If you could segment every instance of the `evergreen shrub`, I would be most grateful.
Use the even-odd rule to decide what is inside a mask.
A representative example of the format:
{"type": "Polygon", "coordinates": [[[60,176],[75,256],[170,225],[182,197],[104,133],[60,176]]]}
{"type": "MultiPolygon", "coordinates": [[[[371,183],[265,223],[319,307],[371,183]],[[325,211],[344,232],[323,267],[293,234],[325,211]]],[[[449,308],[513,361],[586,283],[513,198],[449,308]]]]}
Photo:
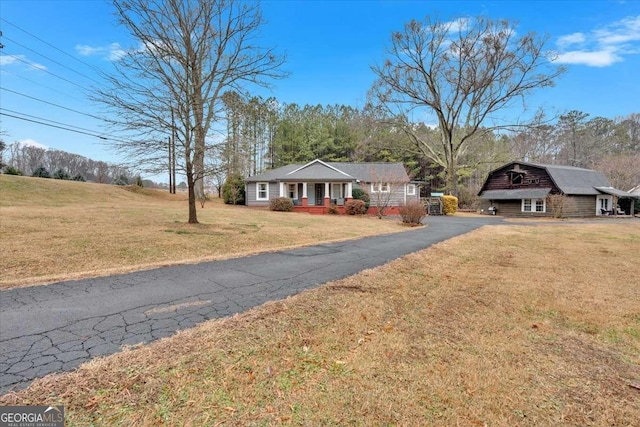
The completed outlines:
{"type": "Polygon", "coordinates": [[[281,197],[270,200],[270,210],[273,211],[289,212],[293,211],[293,202],[290,198],[284,197],[281,197]]]}
{"type": "Polygon", "coordinates": [[[456,213],[458,208],[458,198],[454,196],[450,195],[444,195],[442,196],[443,208],[443,214],[446,215],[452,215],[456,213]]]}

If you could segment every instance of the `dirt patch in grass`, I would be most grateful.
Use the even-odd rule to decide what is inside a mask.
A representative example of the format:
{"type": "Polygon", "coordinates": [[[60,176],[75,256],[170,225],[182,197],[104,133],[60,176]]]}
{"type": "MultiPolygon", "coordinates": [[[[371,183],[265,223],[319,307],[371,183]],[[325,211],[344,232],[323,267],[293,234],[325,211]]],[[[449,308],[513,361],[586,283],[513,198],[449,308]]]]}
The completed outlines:
{"type": "Polygon", "coordinates": [[[638,425],[640,391],[632,386],[640,382],[640,291],[636,284],[640,230],[637,224],[600,225],[506,226],[487,227],[388,264],[278,302],[269,303],[238,316],[209,322],[159,342],[91,362],[72,373],[38,380],[29,389],[0,397],[0,404],[65,404],[68,416],[67,425],[429,425],[495,426],[586,425],[638,425]]]}
{"type": "Polygon", "coordinates": [[[180,263],[191,263],[239,256],[261,252],[407,230],[399,221],[381,221],[374,218],[338,216],[325,216],[252,210],[242,206],[226,206],[218,199],[210,201],[197,213],[201,224],[187,225],[187,207],[185,194],[172,195],[156,190],[24,177],[0,176],[0,237],[3,243],[3,255],[0,261],[0,288],[43,283],[75,278],[100,276],[180,263]]]}

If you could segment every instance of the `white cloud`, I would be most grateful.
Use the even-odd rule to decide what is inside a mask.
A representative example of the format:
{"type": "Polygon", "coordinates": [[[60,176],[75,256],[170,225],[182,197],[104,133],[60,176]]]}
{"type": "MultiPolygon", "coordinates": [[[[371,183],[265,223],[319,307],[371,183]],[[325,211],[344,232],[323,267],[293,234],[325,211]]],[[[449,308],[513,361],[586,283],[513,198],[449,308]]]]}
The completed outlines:
{"type": "Polygon", "coordinates": [[[0,66],[4,66],[12,64],[18,61],[18,57],[19,57],[24,60],[24,55],[11,56],[7,55],[0,55],[0,66]]]}
{"type": "Polygon", "coordinates": [[[583,43],[586,39],[584,34],[580,32],[576,32],[578,33],[575,33],[560,37],[557,42],[558,46],[565,47],[570,45],[583,43]]]}
{"type": "Polygon", "coordinates": [[[559,37],[556,42],[559,49],[555,61],[559,63],[578,64],[596,67],[605,67],[624,60],[625,56],[632,55],[640,53],[640,16],[626,17],[626,18],[593,30],[587,33],[578,32],[559,37]],[[569,51],[569,47],[574,48],[569,51]]]}
{"type": "Polygon", "coordinates": [[[87,45],[76,45],[75,48],[76,52],[77,52],[82,56],[89,56],[93,55],[97,53],[101,53],[103,48],[96,47],[92,47],[87,45]]]}
{"type": "Polygon", "coordinates": [[[121,59],[126,53],[127,52],[123,49],[121,47],[118,43],[112,43],[109,47],[109,52],[108,59],[112,61],[117,61],[121,59]]]}
{"type": "Polygon", "coordinates": [[[560,63],[569,64],[580,64],[595,67],[605,67],[617,62],[622,61],[622,58],[611,51],[602,50],[600,51],[574,51],[558,54],[555,60],[560,63]]]}
{"type": "Polygon", "coordinates": [[[0,66],[6,66],[14,64],[22,64],[27,65],[38,70],[45,70],[48,68],[41,64],[28,60],[25,55],[0,55],[0,66]]]}
{"type": "Polygon", "coordinates": [[[101,56],[105,59],[112,61],[116,61],[123,57],[126,53],[119,43],[111,43],[111,44],[104,46],[75,45],[75,49],[78,54],[82,56],[101,56]]]}
{"type": "Polygon", "coordinates": [[[24,139],[16,142],[21,146],[29,146],[39,148],[46,150],[50,148],[34,140],[30,139],[24,139]]]}
{"type": "Polygon", "coordinates": [[[466,30],[469,26],[471,23],[471,19],[469,18],[460,18],[453,21],[447,22],[443,24],[443,27],[447,28],[449,32],[458,32],[462,30],[466,30]]]}

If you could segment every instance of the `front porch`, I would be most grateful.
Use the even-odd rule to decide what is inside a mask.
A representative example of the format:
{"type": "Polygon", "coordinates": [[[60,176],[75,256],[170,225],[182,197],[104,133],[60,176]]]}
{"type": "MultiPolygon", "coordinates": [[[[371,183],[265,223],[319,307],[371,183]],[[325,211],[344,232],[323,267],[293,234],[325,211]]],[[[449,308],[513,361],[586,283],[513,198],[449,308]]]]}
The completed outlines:
{"type": "Polygon", "coordinates": [[[294,211],[299,212],[307,212],[315,214],[325,214],[331,205],[335,205],[341,213],[344,213],[344,206],[346,202],[353,199],[353,182],[336,181],[314,182],[307,181],[301,182],[291,182],[281,181],[279,184],[279,197],[286,197],[292,199],[294,206],[294,211]]]}

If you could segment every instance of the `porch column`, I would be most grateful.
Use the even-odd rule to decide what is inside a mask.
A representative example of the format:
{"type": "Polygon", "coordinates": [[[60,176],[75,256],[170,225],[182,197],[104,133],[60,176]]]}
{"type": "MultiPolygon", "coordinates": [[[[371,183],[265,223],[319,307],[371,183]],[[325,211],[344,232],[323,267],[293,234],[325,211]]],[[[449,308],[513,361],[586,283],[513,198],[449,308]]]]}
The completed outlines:
{"type": "Polygon", "coordinates": [[[284,197],[285,195],[285,183],[281,181],[280,184],[279,193],[279,197],[284,197]]]}
{"type": "Polygon", "coordinates": [[[308,206],[308,192],[307,188],[308,188],[307,182],[303,182],[303,187],[302,202],[302,206],[308,206]]]}
{"type": "Polygon", "coordinates": [[[350,200],[353,198],[352,194],[353,186],[352,182],[348,182],[347,185],[347,189],[345,197],[346,201],[350,200]]]}
{"type": "Polygon", "coordinates": [[[329,207],[330,205],[330,184],[329,182],[325,182],[325,189],[324,206],[329,207]]]}

